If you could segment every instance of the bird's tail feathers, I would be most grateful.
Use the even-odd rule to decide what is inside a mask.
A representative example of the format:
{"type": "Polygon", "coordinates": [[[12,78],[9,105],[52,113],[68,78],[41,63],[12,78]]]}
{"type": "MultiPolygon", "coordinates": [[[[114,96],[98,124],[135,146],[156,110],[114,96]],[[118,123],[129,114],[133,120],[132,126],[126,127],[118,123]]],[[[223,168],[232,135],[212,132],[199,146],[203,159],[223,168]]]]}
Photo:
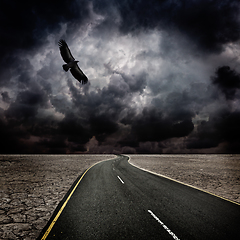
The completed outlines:
{"type": "Polygon", "coordinates": [[[67,72],[69,70],[69,66],[68,68],[67,64],[63,64],[65,65],[62,65],[63,69],[67,72]]]}

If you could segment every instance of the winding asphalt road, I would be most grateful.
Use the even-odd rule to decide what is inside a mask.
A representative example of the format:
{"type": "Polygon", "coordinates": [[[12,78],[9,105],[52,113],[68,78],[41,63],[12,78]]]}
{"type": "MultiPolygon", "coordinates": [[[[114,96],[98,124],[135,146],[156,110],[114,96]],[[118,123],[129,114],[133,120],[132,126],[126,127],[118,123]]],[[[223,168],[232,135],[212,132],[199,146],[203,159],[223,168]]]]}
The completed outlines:
{"type": "Polygon", "coordinates": [[[54,215],[39,237],[39,239],[75,239],[113,240],[122,239],[134,239],[138,240],[145,239],[158,239],[205,240],[240,239],[240,206],[233,203],[204,192],[174,181],[141,170],[129,164],[127,156],[119,156],[115,159],[101,162],[88,169],[67,195],[64,200],[55,212],[54,215]]]}

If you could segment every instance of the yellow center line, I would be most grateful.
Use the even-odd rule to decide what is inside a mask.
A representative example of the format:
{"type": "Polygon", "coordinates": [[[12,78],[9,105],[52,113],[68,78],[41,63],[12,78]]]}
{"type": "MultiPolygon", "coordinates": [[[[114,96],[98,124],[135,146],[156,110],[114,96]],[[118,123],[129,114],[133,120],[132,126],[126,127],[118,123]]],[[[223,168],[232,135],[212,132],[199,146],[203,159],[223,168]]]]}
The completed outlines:
{"type": "MultiPolygon", "coordinates": [[[[76,184],[75,186],[62,206],[53,220],[50,225],[41,239],[41,240],[45,240],[49,234],[57,220],[67,204],[69,200],[73,194],[80,182],[84,176],[92,167],[101,162],[103,162],[101,161],[99,162],[98,162],[89,167],[83,174],[79,180],[76,184]]],[[[109,160],[105,160],[103,161],[108,161],[109,160]]],[[[111,160],[113,159],[108,159],[111,160]]]]}

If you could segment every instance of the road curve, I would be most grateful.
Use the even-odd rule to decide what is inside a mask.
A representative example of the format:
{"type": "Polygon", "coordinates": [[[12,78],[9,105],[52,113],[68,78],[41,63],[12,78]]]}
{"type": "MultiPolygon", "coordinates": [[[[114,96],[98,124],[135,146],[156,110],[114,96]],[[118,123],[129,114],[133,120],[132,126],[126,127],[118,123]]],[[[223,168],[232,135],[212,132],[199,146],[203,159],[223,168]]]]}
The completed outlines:
{"type": "Polygon", "coordinates": [[[106,240],[111,239],[162,239],[201,240],[205,239],[218,240],[240,239],[240,206],[233,203],[182,184],[160,176],[155,175],[137,168],[128,163],[128,157],[119,155],[116,159],[101,162],[88,169],[74,185],[60,205],[57,209],[47,225],[43,230],[38,239],[75,239],[102,239],[106,240]]]}

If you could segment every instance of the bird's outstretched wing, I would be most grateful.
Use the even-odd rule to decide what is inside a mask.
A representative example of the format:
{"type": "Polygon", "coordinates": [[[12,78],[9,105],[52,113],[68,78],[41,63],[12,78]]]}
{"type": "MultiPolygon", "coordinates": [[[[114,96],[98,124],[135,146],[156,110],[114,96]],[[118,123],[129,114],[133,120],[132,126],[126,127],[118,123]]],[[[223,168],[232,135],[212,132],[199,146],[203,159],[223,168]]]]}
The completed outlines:
{"type": "Polygon", "coordinates": [[[71,53],[70,49],[68,47],[67,42],[66,44],[65,40],[61,39],[58,43],[60,50],[61,55],[63,59],[66,63],[68,63],[75,60],[71,53]]]}
{"type": "Polygon", "coordinates": [[[72,74],[80,83],[85,84],[88,82],[88,78],[86,76],[78,66],[76,63],[76,66],[72,67],[70,70],[72,74]]]}

